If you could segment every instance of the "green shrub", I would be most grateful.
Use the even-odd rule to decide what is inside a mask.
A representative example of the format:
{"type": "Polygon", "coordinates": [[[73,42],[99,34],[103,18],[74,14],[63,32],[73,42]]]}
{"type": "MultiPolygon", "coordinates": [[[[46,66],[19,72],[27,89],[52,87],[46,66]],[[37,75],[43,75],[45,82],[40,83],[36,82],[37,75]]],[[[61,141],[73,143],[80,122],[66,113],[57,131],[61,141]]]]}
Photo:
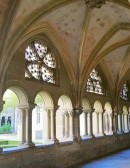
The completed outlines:
{"type": "Polygon", "coordinates": [[[7,124],[3,124],[0,128],[0,134],[11,133],[12,133],[12,129],[13,129],[11,125],[8,123],[7,124]]]}

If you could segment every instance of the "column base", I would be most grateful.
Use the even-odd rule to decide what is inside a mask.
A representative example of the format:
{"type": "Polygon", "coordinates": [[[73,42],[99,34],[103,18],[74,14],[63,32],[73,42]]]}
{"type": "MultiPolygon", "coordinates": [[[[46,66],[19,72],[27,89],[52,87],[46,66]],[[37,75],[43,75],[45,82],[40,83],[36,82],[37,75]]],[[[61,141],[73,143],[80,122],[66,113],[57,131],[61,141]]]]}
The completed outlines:
{"type": "Polygon", "coordinates": [[[129,133],[129,130],[124,130],[124,133],[129,133]]]}
{"type": "Polygon", "coordinates": [[[76,142],[77,140],[78,139],[74,136],[71,136],[70,139],[71,141],[76,142]]]}
{"type": "Polygon", "coordinates": [[[27,142],[23,144],[23,146],[28,147],[35,147],[35,144],[32,142],[27,142]]]}
{"type": "Polygon", "coordinates": [[[80,137],[76,137],[74,138],[74,142],[81,142],[82,140],[81,135],[80,137]]]}
{"type": "Polygon", "coordinates": [[[56,138],[54,138],[50,140],[54,143],[52,144],[59,144],[59,140],[56,138]]]}
{"type": "Polygon", "coordinates": [[[21,142],[20,142],[18,146],[22,146],[27,142],[25,141],[21,142]]]}
{"type": "Polygon", "coordinates": [[[123,131],[117,131],[117,134],[123,134],[123,131]]]}
{"type": "Polygon", "coordinates": [[[105,136],[105,133],[99,133],[99,136],[105,136]]]}
{"type": "Polygon", "coordinates": [[[92,138],[96,138],[95,137],[93,133],[89,133],[88,136],[88,137],[92,138]]]}

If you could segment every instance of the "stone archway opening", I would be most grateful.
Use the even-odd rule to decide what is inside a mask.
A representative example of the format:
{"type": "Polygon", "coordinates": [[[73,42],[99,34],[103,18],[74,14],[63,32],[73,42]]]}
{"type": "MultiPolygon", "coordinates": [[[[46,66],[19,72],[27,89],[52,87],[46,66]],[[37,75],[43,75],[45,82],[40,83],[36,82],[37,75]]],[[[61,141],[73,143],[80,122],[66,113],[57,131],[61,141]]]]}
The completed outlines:
{"type": "Polygon", "coordinates": [[[129,131],[129,115],[127,106],[123,106],[122,120],[122,130],[126,133],[130,132],[129,131]]]}
{"type": "Polygon", "coordinates": [[[58,103],[59,109],[57,110],[56,121],[56,135],[59,140],[59,141],[63,142],[61,141],[69,141],[73,139],[71,139],[72,137],[72,110],[73,110],[72,103],[70,97],[69,97],[66,95],[61,95],[58,101],[58,103]]]}
{"type": "Polygon", "coordinates": [[[88,138],[86,137],[91,136],[91,127],[90,123],[91,123],[90,119],[91,113],[91,106],[89,100],[85,98],[83,98],[82,101],[83,112],[80,116],[80,135],[82,138],[83,139],[88,138]]]}
{"type": "Polygon", "coordinates": [[[101,102],[98,100],[96,100],[94,104],[94,111],[92,115],[93,115],[92,121],[93,125],[93,134],[96,136],[103,136],[104,132],[103,134],[103,110],[101,102]]]}
{"type": "Polygon", "coordinates": [[[113,119],[112,108],[110,103],[108,102],[106,102],[104,107],[105,111],[104,115],[103,116],[104,131],[105,134],[108,135],[112,135],[113,133],[112,122],[113,122],[113,125],[117,123],[114,122],[116,121],[112,121],[113,119]]]}
{"type": "Polygon", "coordinates": [[[44,91],[42,91],[38,93],[35,98],[35,102],[36,106],[33,110],[32,115],[32,139],[34,143],[38,145],[39,144],[46,144],[52,142],[50,141],[51,139],[51,117],[52,111],[54,107],[53,100],[51,96],[48,92],[44,91]]]}
{"type": "MultiPolygon", "coordinates": [[[[26,122],[22,120],[22,114],[20,110],[19,112],[19,108],[23,107],[27,107],[28,105],[28,100],[27,96],[23,90],[24,89],[22,89],[18,87],[13,86],[6,89],[6,90],[3,95],[3,99],[5,102],[2,112],[0,114],[0,135],[1,133],[0,140],[2,145],[0,145],[4,148],[9,148],[18,146],[21,142],[23,134],[22,133],[22,122],[26,122]]],[[[24,134],[26,134],[26,128],[24,131],[24,134]]]]}

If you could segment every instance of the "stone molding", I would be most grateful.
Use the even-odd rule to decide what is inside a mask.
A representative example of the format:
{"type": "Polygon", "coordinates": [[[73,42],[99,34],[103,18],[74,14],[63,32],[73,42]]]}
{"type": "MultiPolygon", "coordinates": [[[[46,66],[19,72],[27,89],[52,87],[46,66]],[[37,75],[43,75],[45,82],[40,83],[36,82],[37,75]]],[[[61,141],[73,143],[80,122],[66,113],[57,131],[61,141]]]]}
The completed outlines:
{"type": "Polygon", "coordinates": [[[86,5],[90,8],[101,8],[104,3],[105,5],[105,0],[85,0],[86,5]]]}

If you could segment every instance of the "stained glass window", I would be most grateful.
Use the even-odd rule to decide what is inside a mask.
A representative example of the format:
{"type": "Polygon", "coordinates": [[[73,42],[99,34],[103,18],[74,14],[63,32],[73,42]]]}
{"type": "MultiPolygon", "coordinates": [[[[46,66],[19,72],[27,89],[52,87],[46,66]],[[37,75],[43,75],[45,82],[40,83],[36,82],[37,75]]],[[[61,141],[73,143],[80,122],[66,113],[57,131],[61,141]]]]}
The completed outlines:
{"type": "Polygon", "coordinates": [[[120,93],[120,97],[124,100],[128,100],[128,85],[129,84],[125,83],[122,88],[120,93]]]}
{"type": "Polygon", "coordinates": [[[25,52],[26,68],[25,77],[30,78],[34,78],[38,80],[44,81],[50,83],[55,83],[55,78],[56,62],[54,54],[51,51],[46,44],[34,41],[26,48],[25,52]]]}
{"type": "Polygon", "coordinates": [[[103,96],[104,92],[103,89],[102,82],[101,78],[97,70],[93,69],[89,76],[88,80],[87,81],[87,92],[90,92],[98,94],[102,94],[103,96]]]}

